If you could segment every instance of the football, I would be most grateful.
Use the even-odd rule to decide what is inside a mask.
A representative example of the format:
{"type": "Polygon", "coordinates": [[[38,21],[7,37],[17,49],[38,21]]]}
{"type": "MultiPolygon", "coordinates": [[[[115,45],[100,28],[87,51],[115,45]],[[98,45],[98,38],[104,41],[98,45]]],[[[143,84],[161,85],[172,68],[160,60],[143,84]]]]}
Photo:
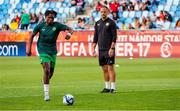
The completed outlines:
{"type": "Polygon", "coordinates": [[[70,94],[67,94],[63,96],[63,104],[68,105],[73,105],[74,101],[74,96],[70,94]]]}

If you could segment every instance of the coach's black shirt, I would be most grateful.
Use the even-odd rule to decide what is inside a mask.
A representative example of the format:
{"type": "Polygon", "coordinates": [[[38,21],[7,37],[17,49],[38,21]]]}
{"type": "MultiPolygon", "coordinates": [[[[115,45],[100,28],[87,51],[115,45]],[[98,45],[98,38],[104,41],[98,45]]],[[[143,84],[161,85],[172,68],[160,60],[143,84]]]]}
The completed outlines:
{"type": "Polygon", "coordinates": [[[100,51],[108,51],[111,47],[112,42],[116,42],[117,34],[116,25],[114,21],[109,18],[107,18],[107,19],[103,21],[101,18],[100,20],[96,22],[95,27],[94,38],[93,42],[98,44],[99,50],[100,51]]]}

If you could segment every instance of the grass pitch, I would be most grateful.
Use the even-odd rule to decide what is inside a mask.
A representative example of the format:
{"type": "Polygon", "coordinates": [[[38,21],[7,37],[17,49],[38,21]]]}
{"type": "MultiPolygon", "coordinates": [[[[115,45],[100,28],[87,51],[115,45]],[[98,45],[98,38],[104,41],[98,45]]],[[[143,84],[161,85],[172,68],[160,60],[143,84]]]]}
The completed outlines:
{"type": "Polygon", "coordinates": [[[100,68],[98,64],[97,58],[57,58],[57,62],[56,66],[55,73],[51,81],[50,92],[51,101],[47,102],[43,101],[43,94],[42,79],[43,71],[41,66],[39,63],[39,57],[0,57],[0,110],[132,110],[180,110],[180,59],[132,59],[134,60],[118,58],[117,57],[116,62],[120,67],[116,67],[117,77],[117,94],[100,94],[99,91],[104,87],[103,76],[100,68]],[[62,96],[68,93],[72,94],[75,98],[75,104],[72,106],[67,106],[62,104],[62,96]]]}

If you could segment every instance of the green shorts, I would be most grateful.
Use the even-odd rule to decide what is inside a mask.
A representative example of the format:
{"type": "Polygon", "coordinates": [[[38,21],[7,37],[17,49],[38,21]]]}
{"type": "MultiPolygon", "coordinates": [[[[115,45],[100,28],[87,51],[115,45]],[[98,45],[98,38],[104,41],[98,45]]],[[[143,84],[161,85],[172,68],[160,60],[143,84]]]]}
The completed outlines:
{"type": "Polygon", "coordinates": [[[45,62],[50,63],[50,67],[53,68],[55,67],[56,61],[56,55],[43,54],[39,54],[40,60],[40,62],[41,64],[45,62]]]}

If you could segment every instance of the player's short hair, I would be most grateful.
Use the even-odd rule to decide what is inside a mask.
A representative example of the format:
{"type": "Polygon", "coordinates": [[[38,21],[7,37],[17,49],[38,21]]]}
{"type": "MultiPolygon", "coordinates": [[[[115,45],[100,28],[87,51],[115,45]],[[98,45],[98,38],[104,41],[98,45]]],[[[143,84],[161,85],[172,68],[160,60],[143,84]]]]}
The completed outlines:
{"type": "Polygon", "coordinates": [[[48,16],[50,14],[54,14],[56,18],[57,12],[53,10],[46,10],[45,15],[46,16],[48,16]]]}

